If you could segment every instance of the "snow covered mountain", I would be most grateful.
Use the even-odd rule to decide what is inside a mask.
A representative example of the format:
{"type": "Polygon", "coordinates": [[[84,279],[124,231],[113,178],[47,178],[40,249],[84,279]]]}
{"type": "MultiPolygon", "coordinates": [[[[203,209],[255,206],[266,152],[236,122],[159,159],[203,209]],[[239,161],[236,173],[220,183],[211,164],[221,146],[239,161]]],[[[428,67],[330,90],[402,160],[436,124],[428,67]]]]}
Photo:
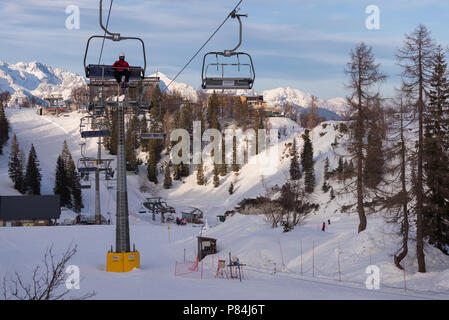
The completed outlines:
{"type": "Polygon", "coordinates": [[[13,101],[26,97],[34,97],[42,99],[50,94],[61,94],[65,99],[69,98],[72,88],[86,83],[83,77],[74,73],[58,68],[53,68],[47,65],[35,61],[28,63],[21,62],[14,64],[10,64],[0,61],[0,91],[10,91],[13,101]]]}
{"type": "MultiPolygon", "coordinates": [[[[282,106],[288,103],[294,106],[299,107],[308,108],[310,103],[312,100],[312,95],[293,88],[288,87],[286,88],[279,88],[271,90],[267,90],[263,92],[264,100],[267,102],[268,106],[282,106]]],[[[341,116],[345,112],[346,108],[346,102],[344,98],[335,98],[328,100],[317,98],[317,107],[322,109],[326,109],[332,111],[341,116]]]]}
{"type": "Polygon", "coordinates": [[[170,85],[169,89],[168,87],[168,92],[172,92],[172,93],[176,92],[186,99],[190,100],[188,101],[196,102],[198,99],[197,91],[192,87],[184,83],[175,82],[171,82],[172,80],[168,78],[165,74],[159,72],[150,76],[155,77],[159,77],[160,79],[160,88],[163,92],[167,90],[167,86],[170,85]]]}
{"type": "MultiPolygon", "coordinates": [[[[14,64],[10,64],[0,61],[0,91],[9,91],[12,95],[13,102],[16,98],[33,97],[42,99],[51,93],[56,94],[61,94],[65,99],[69,98],[72,88],[87,83],[83,76],[57,68],[52,67],[35,61],[27,63],[21,62],[14,64]]],[[[282,106],[289,102],[294,106],[307,108],[313,95],[288,87],[262,91],[265,100],[269,106],[282,106]]],[[[177,92],[187,99],[196,102],[198,98],[197,90],[185,83],[175,82],[171,83],[171,79],[163,73],[159,72],[151,76],[160,76],[160,86],[163,91],[170,83],[169,92],[177,92]]],[[[326,109],[334,112],[340,115],[345,111],[345,99],[341,98],[336,98],[328,100],[317,99],[318,108],[326,109]]],[[[256,95],[261,94],[251,90],[241,90],[233,94],[244,95],[256,95]]]]}

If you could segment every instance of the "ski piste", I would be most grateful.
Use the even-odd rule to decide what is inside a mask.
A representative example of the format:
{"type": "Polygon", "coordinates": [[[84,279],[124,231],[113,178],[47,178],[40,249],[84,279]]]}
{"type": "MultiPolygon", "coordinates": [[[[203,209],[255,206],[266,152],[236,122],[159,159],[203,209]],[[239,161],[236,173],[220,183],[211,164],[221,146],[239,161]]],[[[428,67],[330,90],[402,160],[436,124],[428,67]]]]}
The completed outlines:
{"type": "MultiPolygon", "coordinates": [[[[390,221],[393,210],[377,209],[367,215],[367,229],[358,233],[359,218],[354,204],[358,200],[353,192],[343,192],[349,182],[339,170],[341,162],[346,169],[354,165],[350,151],[352,115],[347,112],[354,100],[342,98],[322,98],[288,86],[264,91],[258,81],[269,83],[268,88],[276,87],[264,74],[263,60],[254,46],[251,21],[257,13],[243,1],[225,11],[225,24],[229,24],[229,41],[211,41],[221,29],[222,24],[193,56],[180,56],[179,72],[166,76],[148,59],[147,34],[131,23],[126,32],[114,33],[115,25],[106,26],[106,8],[100,0],[100,28],[93,22],[86,30],[100,39],[110,40],[103,54],[114,57],[120,51],[109,47],[123,41],[127,52],[133,40],[142,45],[143,63],[130,54],[133,62],[127,84],[116,79],[116,71],[108,62],[96,63],[97,49],[85,49],[84,76],[38,62],[0,63],[0,93],[7,90],[12,95],[2,105],[10,126],[9,138],[0,157],[0,250],[5,258],[0,264],[0,276],[13,272],[24,275],[41,262],[47,247],[60,254],[71,244],[76,244],[78,251],[71,263],[79,268],[81,276],[81,294],[96,291],[92,299],[235,300],[317,300],[321,299],[370,300],[449,299],[449,257],[425,239],[426,274],[417,271],[414,217],[411,213],[408,254],[401,263],[405,270],[398,269],[393,260],[401,246],[400,223],[390,221]],[[42,175],[41,195],[54,195],[55,165],[65,140],[78,170],[83,202],[80,212],[69,206],[60,208],[60,217],[44,228],[45,219],[2,220],[2,197],[25,196],[15,189],[8,172],[12,134],[17,136],[20,148],[26,156],[32,144],[36,150],[42,175]],[[244,163],[234,166],[232,150],[227,150],[228,162],[223,174],[209,157],[202,164],[205,184],[199,186],[196,163],[173,164],[171,151],[177,139],[170,140],[173,129],[202,114],[206,129],[216,129],[209,123],[215,98],[219,104],[215,111],[221,131],[244,129],[240,141],[244,147],[253,140],[252,128],[276,132],[256,156],[244,151],[244,163]],[[293,140],[300,155],[308,131],[313,148],[314,188],[309,195],[298,194],[309,205],[294,226],[289,224],[294,214],[282,206],[285,186],[294,183],[290,177],[293,140]],[[158,184],[148,179],[149,150],[161,145],[154,169],[158,184]],[[85,103],[74,102],[74,88],[87,87],[85,103]],[[177,80],[194,67],[197,82],[183,83],[177,80]],[[134,130],[134,136],[129,135],[134,117],[147,125],[134,130]],[[248,74],[243,76],[225,75],[229,67],[248,74]],[[132,165],[127,147],[134,143],[135,169],[132,165]],[[116,152],[110,152],[111,137],[117,138],[116,152]],[[236,106],[249,107],[243,117],[236,106]],[[228,49],[237,38],[240,43],[233,49],[228,49]],[[329,168],[330,179],[325,177],[325,165],[329,168]],[[109,267],[121,260],[123,267],[109,267]],[[165,184],[167,170],[171,179],[165,184]],[[159,96],[152,96],[157,88],[159,96]],[[219,73],[210,76],[213,69],[219,73]]],[[[405,118],[410,121],[405,137],[412,149],[418,126],[410,111],[405,118]]],[[[396,134],[386,131],[386,145],[392,146],[396,134]]],[[[381,186],[391,195],[398,191],[396,184],[381,186]]],[[[389,129],[398,129],[397,113],[387,119],[394,124],[389,129]]],[[[188,124],[185,130],[194,150],[193,133],[188,124]]],[[[307,173],[303,169],[300,180],[301,189],[307,173]]],[[[198,144],[203,147],[209,142],[206,138],[198,144]]],[[[406,173],[411,176],[411,165],[406,173]]]]}

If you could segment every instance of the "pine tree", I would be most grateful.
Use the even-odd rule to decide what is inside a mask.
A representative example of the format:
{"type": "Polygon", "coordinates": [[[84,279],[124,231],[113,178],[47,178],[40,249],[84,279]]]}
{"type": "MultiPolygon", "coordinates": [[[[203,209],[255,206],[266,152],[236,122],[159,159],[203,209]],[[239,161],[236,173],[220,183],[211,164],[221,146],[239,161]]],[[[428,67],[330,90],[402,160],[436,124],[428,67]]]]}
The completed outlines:
{"type": "Polygon", "coordinates": [[[330,169],[329,159],[330,158],[326,157],[324,165],[324,179],[325,181],[329,180],[330,176],[329,167],[330,169]]]}
{"type": "Polygon", "coordinates": [[[337,177],[339,181],[343,180],[344,166],[343,158],[341,157],[339,157],[338,165],[335,171],[337,173],[337,177]]]}
{"type": "Polygon", "coordinates": [[[349,149],[356,160],[357,175],[356,182],[357,210],[359,217],[359,222],[358,231],[359,233],[365,230],[367,226],[367,220],[365,212],[364,198],[365,198],[363,175],[365,124],[364,112],[368,107],[369,103],[378,96],[378,92],[372,92],[372,88],[386,79],[386,75],[380,71],[380,65],[376,63],[372,52],[372,48],[367,46],[363,42],[351,52],[350,62],[347,65],[345,72],[349,79],[346,87],[351,90],[351,96],[346,98],[350,107],[353,120],[351,145],[349,149]]]}
{"type": "Polygon", "coordinates": [[[219,169],[218,165],[214,163],[213,176],[213,183],[215,188],[218,188],[220,183],[219,173],[219,169]]]}
{"type": "Polygon", "coordinates": [[[10,155],[10,159],[8,165],[8,172],[10,178],[14,184],[14,188],[21,193],[25,193],[25,188],[24,167],[24,163],[22,158],[20,154],[21,152],[16,135],[14,134],[12,141],[10,155]]]}
{"type": "Polygon", "coordinates": [[[324,167],[324,171],[323,178],[324,176],[323,183],[323,184],[321,188],[324,193],[327,193],[331,187],[330,186],[328,182],[330,176],[329,169],[329,160],[327,157],[325,160],[324,167]]]}
{"type": "Polygon", "coordinates": [[[149,154],[148,161],[147,174],[148,180],[156,184],[158,183],[158,179],[157,164],[156,159],[155,152],[150,152],[149,154]]]}
{"type": "Polygon", "coordinates": [[[209,97],[207,112],[207,119],[208,125],[210,129],[215,129],[219,130],[221,129],[220,124],[218,118],[218,111],[220,104],[218,97],[215,92],[214,92],[210,98],[209,97]]]}
{"type": "Polygon", "coordinates": [[[181,164],[177,164],[179,165],[173,165],[173,180],[178,181],[182,180],[181,179],[181,173],[182,169],[181,164]]]}
{"type": "Polygon", "coordinates": [[[238,163],[237,162],[237,139],[235,136],[233,139],[233,157],[232,170],[234,173],[238,173],[240,169],[240,167],[238,163]]]}
{"type": "Polygon", "coordinates": [[[318,123],[318,115],[316,111],[316,102],[317,98],[316,97],[312,95],[311,102],[310,101],[308,116],[307,127],[311,130],[316,127],[316,126],[318,123]]]}
{"type": "Polygon", "coordinates": [[[256,154],[258,154],[263,151],[262,148],[264,146],[260,146],[259,143],[259,130],[263,130],[264,128],[264,115],[265,113],[263,109],[260,109],[254,112],[253,127],[255,131],[256,135],[256,154]]]}
{"type": "Polygon", "coordinates": [[[80,177],[78,173],[76,172],[72,179],[72,185],[71,189],[72,193],[72,207],[75,213],[80,213],[82,208],[83,208],[82,193],[82,189],[80,181],[80,177]]]}
{"type": "Polygon", "coordinates": [[[181,124],[180,128],[187,130],[189,134],[193,134],[193,112],[191,104],[187,101],[182,109],[181,116],[180,120],[181,124]]]}
{"type": "MultiPolygon", "coordinates": [[[[368,129],[366,152],[366,158],[365,156],[363,175],[364,173],[363,181],[366,187],[373,189],[379,185],[383,178],[385,171],[385,166],[383,144],[382,138],[384,129],[381,127],[382,111],[379,106],[373,106],[373,110],[369,110],[368,129]]],[[[347,167],[347,175],[350,176],[349,165],[347,167]]]]}
{"type": "Polygon", "coordinates": [[[172,185],[172,179],[170,169],[170,164],[168,161],[165,166],[165,174],[164,181],[163,185],[165,189],[169,189],[172,185]]]}
{"type": "Polygon", "coordinates": [[[301,154],[301,164],[304,171],[305,177],[305,191],[308,193],[313,193],[315,185],[314,163],[313,156],[313,147],[312,143],[310,139],[310,131],[306,130],[303,136],[304,143],[303,150],[301,154]]]}
{"type": "Polygon", "coordinates": [[[324,192],[322,193],[327,193],[329,191],[330,187],[330,186],[326,180],[324,180],[321,189],[324,192]]]}
{"type": "Polygon", "coordinates": [[[9,138],[9,123],[4,110],[3,104],[0,104],[0,155],[4,154],[3,153],[3,147],[8,140],[9,138]]]}
{"type": "Polygon", "coordinates": [[[200,185],[205,185],[204,168],[202,160],[201,162],[197,167],[197,184],[200,185]]]}
{"type": "Polygon", "coordinates": [[[418,141],[416,183],[417,184],[416,197],[416,248],[418,267],[418,272],[426,273],[424,250],[424,239],[425,235],[424,224],[424,174],[423,170],[424,150],[424,125],[425,97],[426,88],[428,88],[432,71],[435,49],[435,45],[427,28],[423,25],[419,25],[411,34],[406,34],[403,48],[398,51],[397,58],[403,70],[403,86],[406,91],[414,94],[411,97],[413,104],[417,106],[418,122],[418,141]]]}
{"type": "Polygon", "coordinates": [[[424,199],[424,208],[423,220],[425,228],[425,233],[429,238],[429,242],[445,253],[449,255],[449,190],[448,186],[449,176],[449,159],[448,155],[449,137],[449,126],[448,119],[449,109],[448,105],[449,101],[449,82],[447,78],[447,64],[445,60],[445,56],[440,46],[435,57],[433,74],[430,80],[430,89],[428,93],[429,100],[429,104],[424,113],[424,118],[425,134],[423,144],[423,167],[425,175],[424,182],[427,190],[424,199]]]}
{"type": "MultiPolygon", "coordinates": [[[[384,205],[388,211],[393,212],[392,222],[400,222],[400,234],[402,237],[402,241],[401,249],[394,256],[393,260],[396,266],[401,270],[405,269],[401,265],[401,261],[407,256],[408,252],[409,232],[410,228],[409,209],[409,201],[414,198],[413,192],[407,190],[407,159],[409,155],[409,150],[406,139],[405,132],[407,125],[405,118],[410,113],[406,101],[407,93],[401,90],[398,95],[394,105],[399,111],[392,116],[395,121],[397,129],[392,131],[390,138],[392,142],[387,154],[386,163],[390,164],[390,167],[387,166],[389,173],[393,176],[397,177],[389,181],[389,190],[399,190],[394,194],[390,193],[384,201],[384,205]],[[398,159],[400,164],[399,166],[392,160],[398,159]],[[395,174],[399,171],[399,175],[395,174]]],[[[413,164],[411,166],[413,173],[413,164]]]]}
{"type": "Polygon", "coordinates": [[[72,156],[69,151],[68,163],[67,161],[66,168],[68,183],[68,185],[71,192],[71,208],[73,208],[75,212],[79,213],[83,207],[82,196],[82,192],[79,173],[78,172],[74,161],[73,160],[72,156]]]}
{"type": "MultiPolygon", "coordinates": [[[[148,133],[148,126],[146,116],[142,117],[142,118],[140,123],[141,133],[148,133]]],[[[142,151],[145,152],[149,152],[149,141],[147,140],[141,140],[142,151]]]]}
{"type": "Polygon", "coordinates": [[[234,192],[234,184],[232,181],[228,190],[228,191],[231,196],[234,192]]]}
{"type": "Polygon", "coordinates": [[[67,180],[67,186],[70,191],[71,199],[69,203],[65,204],[66,207],[71,208],[76,212],[79,213],[83,207],[82,196],[82,192],[79,173],[78,172],[74,161],[71,153],[69,149],[66,140],[63,143],[63,148],[60,156],[63,161],[65,169],[67,180]]]}
{"type": "Polygon", "coordinates": [[[249,107],[247,101],[243,102],[240,98],[237,98],[235,105],[236,110],[235,112],[237,115],[237,120],[239,127],[241,127],[245,128],[248,121],[249,115],[249,107]]]}
{"type": "Polygon", "coordinates": [[[301,177],[301,172],[299,162],[299,158],[297,149],[297,145],[296,138],[294,138],[292,148],[290,153],[291,157],[290,170],[290,176],[291,180],[299,180],[301,177]]]}
{"type": "Polygon", "coordinates": [[[28,161],[26,169],[25,179],[26,193],[33,195],[40,195],[41,189],[41,181],[42,177],[40,172],[39,163],[35,149],[33,144],[32,144],[29,152],[28,161]]]}
{"type": "Polygon", "coordinates": [[[61,156],[65,164],[66,168],[67,168],[71,159],[72,159],[73,162],[72,156],[69,150],[68,145],[66,140],[64,140],[63,144],[63,148],[61,154],[61,156]]]}
{"type": "Polygon", "coordinates": [[[57,161],[55,176],[55,185],[53,189],[55,195],[60,195],[60,206],[63,207],[71,205],[71,200],[70,189],[68,183],[68,179],[65,165],[63,157],[59,154],[57,161]]]}
{"type": "Polygon", "coordinates": [[[180,169],[181,171],[181,177],[188,177],[190,174],[190,166],[187,164],[181,163],[180,169]]]}
{"type": "Polygon", "coordinates": [[[220,176],[224,176],[223,177],[227,175],[227,171],[226,156],[225,139],[223,134],[222,139],[222,163],[220,166],[220,176]]]}

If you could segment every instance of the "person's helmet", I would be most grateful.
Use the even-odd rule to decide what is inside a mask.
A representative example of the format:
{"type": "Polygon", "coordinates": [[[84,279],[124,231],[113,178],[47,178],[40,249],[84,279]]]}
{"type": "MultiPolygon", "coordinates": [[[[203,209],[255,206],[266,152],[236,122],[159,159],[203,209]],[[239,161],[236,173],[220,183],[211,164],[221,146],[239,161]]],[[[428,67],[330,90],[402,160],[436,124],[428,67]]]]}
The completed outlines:
{"type": "Polygon", "coordinates": [[[125,54],[123,52],[119,54],[119,58],[123,58],[121,57],[125,58],[125,54]]]}

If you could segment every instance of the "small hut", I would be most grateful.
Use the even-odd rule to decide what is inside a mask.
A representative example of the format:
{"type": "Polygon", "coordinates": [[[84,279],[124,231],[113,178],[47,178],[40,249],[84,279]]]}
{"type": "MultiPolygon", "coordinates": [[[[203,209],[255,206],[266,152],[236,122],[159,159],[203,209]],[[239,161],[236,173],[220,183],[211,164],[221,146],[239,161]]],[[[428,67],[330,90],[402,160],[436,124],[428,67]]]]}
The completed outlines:
{"type": "Polygon", "coordinates": [[[182,211],[182,219],[187,219],[185,220],[189,223],[200,224],[202,223],[203,216],[203,212],[200,209],[196,208],[191,208],[191,210],[189,211],[182,211]]]}
{"type": "Polygon", "coordinates": [[[217,252],[216,248],[216,244],[217,240],[213,238],[202,237],[200,236],[196,238],[198,238],[198,260],[200,261],[205,257],[210,254],[214,254],[217,252]]]}

